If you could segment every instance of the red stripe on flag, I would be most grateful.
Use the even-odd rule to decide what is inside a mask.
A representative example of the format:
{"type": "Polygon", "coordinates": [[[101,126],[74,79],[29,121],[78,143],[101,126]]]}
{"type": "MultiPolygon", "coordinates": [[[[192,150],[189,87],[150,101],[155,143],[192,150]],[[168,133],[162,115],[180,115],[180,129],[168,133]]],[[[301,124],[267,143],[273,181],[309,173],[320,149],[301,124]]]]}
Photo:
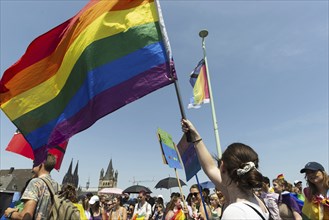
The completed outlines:
{"type": "Polygon", "coordinates": [[[30,145],[21,133],[15,133],[13,137],[5,150],[8,151],[18,154],[33,160],[35,159],[35,156],[40,156],[44,155],[39,151],[47,151],[52,154],[56,157],[56,162],[55,169],[58,170],[60,169],[64,156],[68,144],[68,140],[52,148],[42,147],[42,149],[39,149],[37,154],[35,154],[35,153],[30,145]]]}

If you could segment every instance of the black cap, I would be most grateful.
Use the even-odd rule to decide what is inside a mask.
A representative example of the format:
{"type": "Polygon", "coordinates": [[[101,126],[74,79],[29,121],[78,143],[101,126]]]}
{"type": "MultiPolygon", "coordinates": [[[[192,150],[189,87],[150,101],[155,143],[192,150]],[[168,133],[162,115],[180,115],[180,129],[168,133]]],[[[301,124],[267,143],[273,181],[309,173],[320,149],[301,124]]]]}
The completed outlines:
{"type": "Polygon", "coordinates": [[[305,173],[307,169],[308,170],[317,171],[319,170],[324,171],[324,167],[320,164],[316,162],[308,162],[303,169],[300,170],[300,173],[305,173]]]}

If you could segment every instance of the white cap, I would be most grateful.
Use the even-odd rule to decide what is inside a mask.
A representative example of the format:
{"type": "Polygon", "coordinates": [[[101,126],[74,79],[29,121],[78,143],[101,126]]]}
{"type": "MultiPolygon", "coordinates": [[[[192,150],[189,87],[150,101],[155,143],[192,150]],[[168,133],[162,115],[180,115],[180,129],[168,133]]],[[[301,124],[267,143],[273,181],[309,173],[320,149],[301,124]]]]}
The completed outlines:
{"type": "Polygon", "coordinates": [[[294,183],[294,185],[298,185],[296,184],[301,183],[303,182],[300,180],[295,180],[294,183]]]}
{"type": "Polygon", "coordinates": [[[94,195],[94,197],[93,195],[89,201],[89,204],[94,205],[92,204],[96,204],[94,203],[99,201],[99,197],[96,195],[94,195]]]}

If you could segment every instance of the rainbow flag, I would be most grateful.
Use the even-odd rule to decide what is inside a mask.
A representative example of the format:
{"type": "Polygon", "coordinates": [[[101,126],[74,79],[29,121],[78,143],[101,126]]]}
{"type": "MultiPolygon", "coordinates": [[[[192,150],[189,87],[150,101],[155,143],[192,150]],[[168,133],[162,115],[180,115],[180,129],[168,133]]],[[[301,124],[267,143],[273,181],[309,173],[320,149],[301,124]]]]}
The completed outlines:
{"type": "Polygon", "coordinates": [[[202,59],[198,64],[196,68],[193,71],[190,76],[190,84],[192,85],[193,89],[193,94],[191,98],[190,97],[190,102],[188,106],[189,110],[191,108],[200,108],[202,103],[209,103],[210,98],[209,94],[209,90],[207,76],[206,68],[204,59],[202,59]]]}
{"type": "Polygon", "coordinates": [[[15,64],[5,71],[0,82],[0,106],[3,111],[21,132],[34,150],[43,146],[55,146],[65,141],[75,134],[86,129],[104,116],[156,90],[172,83],[177,79],[175,74],[169,42],[157,0],[131,0],[127,1],[117,0],[92,0],[76,15],[70,19],[37,38],[29,46],[25,54],[15,64]]]}

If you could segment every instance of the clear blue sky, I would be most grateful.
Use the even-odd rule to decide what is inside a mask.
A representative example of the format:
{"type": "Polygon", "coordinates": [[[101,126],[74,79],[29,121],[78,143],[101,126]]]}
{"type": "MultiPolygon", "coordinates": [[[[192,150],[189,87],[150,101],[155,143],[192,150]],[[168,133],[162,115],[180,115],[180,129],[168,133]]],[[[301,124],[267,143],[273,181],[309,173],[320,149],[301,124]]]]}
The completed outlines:
{"type": "MultiPolygon", "coordinates": [[[[188,80],[189,74],[202,57],[201,40],[197,33],[202,29],[208,29],[209,35],[206,39],[207,54],[220,134],[222,151],[232,142],[243,142],[253,147],[259,153],[261,173],[272,179],[282,172],[289,181],[304,178],[298,171],[309,161],[318,161],[328,170],[328,1],[160,1],[173,53],[184,105],[187,106],[191,91],[188,80]]],[[[157,194],[170,195],[167,190],[155,190],[154,186],[159,179],[175,175],[173,170],[162,164],[160,150],[155,131],[159,127],[172,134],[174,140],[178,141],[182,134],[180,124],[180,114],[173,84],[155,92],[103,118],[89,129],[74,136],[70,142],[60,172],[54,171],[52,176],[60,183],[72,159],[79,160],[80,185],[84,186],[90,176],[92,186],[97,186],[101,168],[106,169],[112,157],[114,169],[119,171],[118,187],[125,188],[131,185],[134,178],[150,188],[157,194]]],[[[21,1],[1,0],[1,74],[22,56],[29,43],[35,38],[74,15],[85,5],[87,1],[21,1]]],[[[1,169],[7,169],[13,166],[17,168],[31,168],[32,161],[21,156],[4,151],[16,128],[1,111],[1,169]]],[[[187,116],[199,130],[208,148],[212,153],[216,153],[210,105],[205,105],[199,110],[185,110],[187,116]]],[[[208,180],[201,170],[199,174],[200,181],[208,180]]],[[[179,170],[178,175],[185,181],[185,173],[179,170]]],[[[195,179],[191,179],[187,185],[195,184],[195,179]]],[[[183,187],[185,193],[189,188],[183,187]]]]}

